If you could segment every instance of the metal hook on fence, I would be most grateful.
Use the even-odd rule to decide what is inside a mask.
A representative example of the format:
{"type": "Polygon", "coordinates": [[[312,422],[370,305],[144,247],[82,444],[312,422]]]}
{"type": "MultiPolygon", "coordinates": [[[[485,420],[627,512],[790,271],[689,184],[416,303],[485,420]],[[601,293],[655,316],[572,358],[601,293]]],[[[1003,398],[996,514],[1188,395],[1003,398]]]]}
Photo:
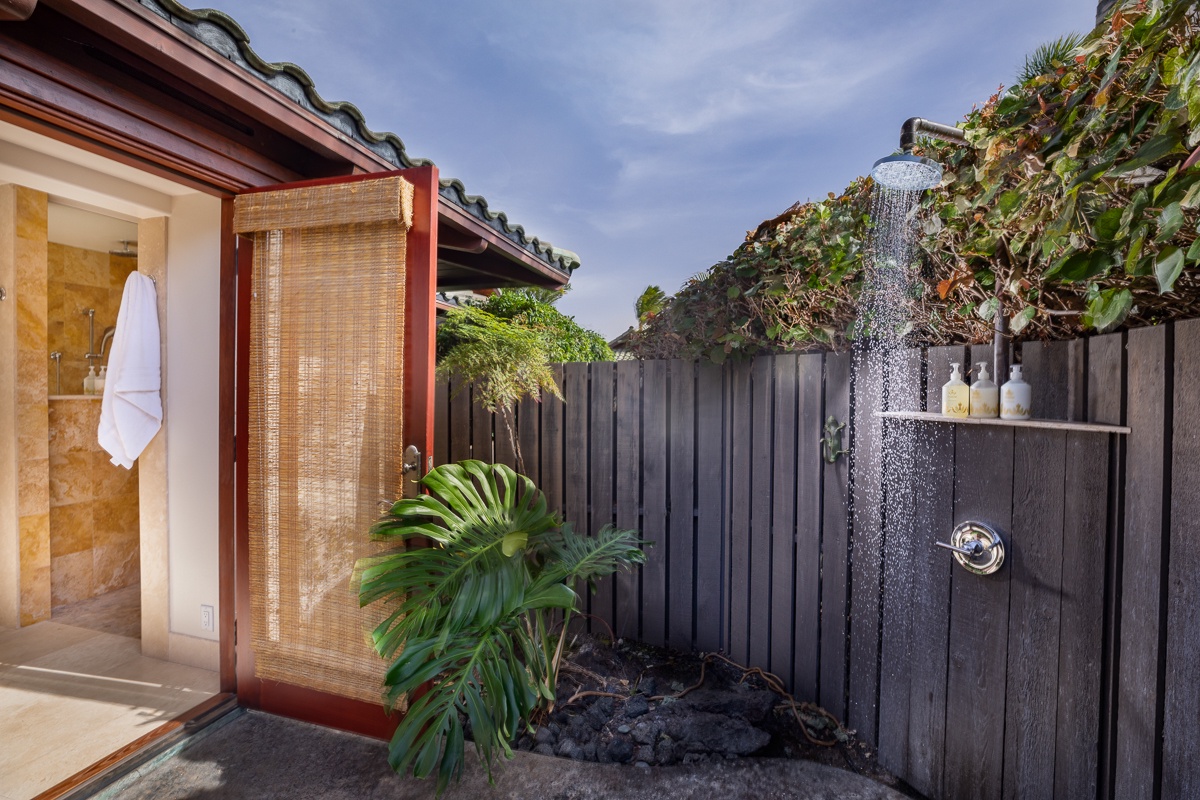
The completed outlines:
{"type": "Polygon", "coordinates": [[[822,454],[825,461],[830,464],[836,463],[837,459],[841,456],[850,452],[843,448],[842,433],[847,424],[838,422],[834,415],[830,415],[825,422],[823,430],[824,435],[820,440],[822,447],[822,454]]]}

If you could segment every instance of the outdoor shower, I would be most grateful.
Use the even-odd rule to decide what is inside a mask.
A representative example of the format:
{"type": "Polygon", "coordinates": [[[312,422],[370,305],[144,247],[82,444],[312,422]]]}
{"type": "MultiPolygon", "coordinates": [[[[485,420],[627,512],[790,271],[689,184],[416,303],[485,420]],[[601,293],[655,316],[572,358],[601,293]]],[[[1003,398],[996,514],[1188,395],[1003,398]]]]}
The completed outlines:
{"type": "MultiPolygon", "coordinates": [[[[902,124],[900,138],[900,153],[876,160],[870,176],[880,185],[890,189],[908,191],[922,191],[940,185],[943,173],[941,164],[932,159],[911,154],[919,135],[963,146],[969,145],[962,129],[913,116],[902,124]]],[[[1008,375],[1007,322],[1002,299],[996,296],[997,306],[994,318],[993,374],[997,376],[1008,375]]]]}
{"type": "Polygon", "coordinates": [[[938,186],[942,177],[942,166],[932,159],[913,155],[912,150],[920,134],[952,143],[966,145],[966,139],[962,131],[955,127],[933,122],[914,116],[904,122],[901,129],[900,144],[901,153],[882,158],[875,162],[871,174],[875,181],[890,188],[906,190],[922,190],[938,186]]]}

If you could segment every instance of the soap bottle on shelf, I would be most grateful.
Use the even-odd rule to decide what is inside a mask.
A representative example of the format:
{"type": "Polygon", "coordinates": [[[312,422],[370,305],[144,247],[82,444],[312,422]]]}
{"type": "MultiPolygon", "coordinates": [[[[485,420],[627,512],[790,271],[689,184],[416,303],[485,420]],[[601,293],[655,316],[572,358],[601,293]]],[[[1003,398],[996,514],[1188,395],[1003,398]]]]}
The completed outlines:
{"type": "Polygon", "coordinates": [[[951,378],[942,386],[942,400],[941,407],[943,416],[962,418],[967,417],[969,409],[969,389],[967,385],[962,379],[959,363],[951,363],[951,378]]]}
{"type": "Polygon", "coordinates": [[[969,416],[975,418],[997,418],[999,411],[999,389],[991,379],[986,362],[979,362],[979,378],[970,386],[970,405],[969,416]]]}
{"type": "Polygon", "coordinates": [[[96,390],[95,389],[96,376],[94,366],[89,366],[89,371],[83,382],[83,395],[94,395],[96,390]]]}
{"type": "Polygon", "coordinates": [[[1015,364],[1010,367],[1010,379],[1001,388],[1000,418],[1004,419],[1017,420],[1023,420],[1031,418],[1031,386],[1023,380],[1021,364],[1015,364]]]}
{"type": "Polygon", "coordinates": [[[99,395],[103,395],[106,381],[107,366],[102,366],[98,375],[95,380],[94,387],[95,393],[99,395]]]}

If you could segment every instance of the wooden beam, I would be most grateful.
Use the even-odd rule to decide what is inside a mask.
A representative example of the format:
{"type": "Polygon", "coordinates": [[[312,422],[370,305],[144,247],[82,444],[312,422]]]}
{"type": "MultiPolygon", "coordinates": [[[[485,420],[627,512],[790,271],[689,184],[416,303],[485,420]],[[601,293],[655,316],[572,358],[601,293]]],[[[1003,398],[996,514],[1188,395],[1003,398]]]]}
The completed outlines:
{"type": "Polygon", "coordinates": [[[439,262],[464,270],[471,271],[497,279],[496,285],[515,282],[521,284],[551,287],[557,287],[566,283],[569,277],[563,273],[552,272],[548,266],[546,270],[532,269],[527,262],[514,262],[502,256],[494,249],[489,247],[485,253],[477,254],[465,252],[445,251],[439,253],[439,262]]]}
{"type": "Polygon", "coordinates": [[[449,250],[477,254],[483,253],[488,247],[488,242],[480,237],[471,235],[447,225],[440,228],[439,233],[438,246],[439,250],[449,250]]]}
{"type": "Polygon", "coordinates": [[[449,227],[486,240],[492,250],[498,250],[511,261],[520,263],[541,278],[526,278],[525,282],[537,285],[550,286],[561,286],[569,280],[568,274],[552,266],[542,258],[531,253],[516,242],[487,225],[450,200],[442,197],[440,206],[442,229],[449,227]]]}
{"type": "Polygon", "coordinates": [[[238,186],[285,181],[297,177],[294,173],[194,121],[170,112],[134,93],[99,79],[87,71],[58,60],[39,46],[8,35],[11,31],[25,31],[25,25],[0,29],[0,104],[82,138],[169,168],[172,172],[187,175],[213,187],[229,190],[238,186]]]}
{"type": "Polygon", "coordinates": [[[43,0],[43,4],[74,20],[120,47],[145,59],[152,64],[185,79],[197,92],[216,98],[299,141],[308,142],[322,157],[348,162],[370,173],[394,167],[364,144],[351,139],[274,88],[133,0],[43,0]]]}

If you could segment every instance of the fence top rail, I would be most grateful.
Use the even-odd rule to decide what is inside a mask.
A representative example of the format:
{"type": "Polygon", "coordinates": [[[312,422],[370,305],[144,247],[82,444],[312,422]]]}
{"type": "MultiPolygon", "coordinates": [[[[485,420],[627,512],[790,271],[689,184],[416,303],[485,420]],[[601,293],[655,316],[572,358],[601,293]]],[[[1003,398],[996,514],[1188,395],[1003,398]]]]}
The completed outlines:
{"type": "Polygon", "coordinates": [[[1127,426],[1075,421],[1040,419],[1016,420],[995,418],[959,417],[949,417],[937,412],[903,411],[877,411],[876,416],[888,419],[927,422],[936,422],[952,424],[983,425],[1050,429],[1083,432],[1093,432],[1123,434],[1131,434],[1131,428],[1127,426]]]}

